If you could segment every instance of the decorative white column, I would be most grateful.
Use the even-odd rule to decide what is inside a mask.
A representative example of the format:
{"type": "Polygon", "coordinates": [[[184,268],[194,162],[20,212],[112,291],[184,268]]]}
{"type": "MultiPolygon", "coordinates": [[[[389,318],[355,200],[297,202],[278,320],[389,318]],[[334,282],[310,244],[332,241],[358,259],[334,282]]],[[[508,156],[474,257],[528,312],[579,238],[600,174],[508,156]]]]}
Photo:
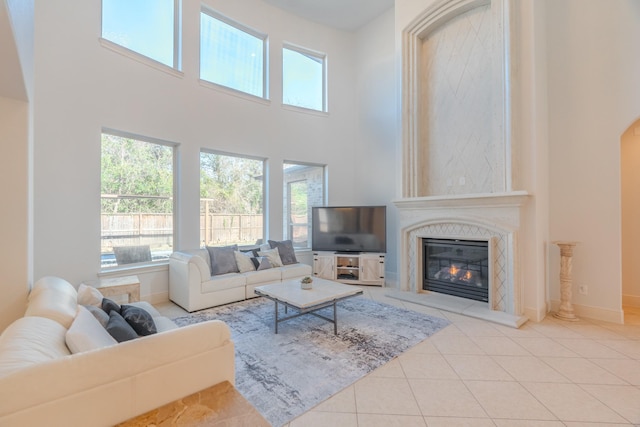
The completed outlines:
{"type": "Polygon", "coordinates": [[[575,315],[571,301],[572,297],[572,261],[573,249],[577,244],[579,242],[559,241],[552,242],[560,247],[561,263],[560,275],[561,295],[561,301],[559,309],[553,316],[559,319],[570,321],[576,321],[580,320],[575,315]]]}

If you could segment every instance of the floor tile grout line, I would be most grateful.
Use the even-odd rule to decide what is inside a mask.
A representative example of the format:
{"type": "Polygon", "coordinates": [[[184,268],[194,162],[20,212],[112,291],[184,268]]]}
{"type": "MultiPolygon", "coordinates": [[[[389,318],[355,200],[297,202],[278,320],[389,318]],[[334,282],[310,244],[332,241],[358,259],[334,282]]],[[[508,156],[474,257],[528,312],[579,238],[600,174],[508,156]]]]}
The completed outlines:
{"type": "MultiPolygon", "coordinates": [[[[627,421],[627,422],[631,423],[633,422],[614,408],[610,406],[605,402],[604,402],[599,398],[584,387],[582,387],[583,384],[575,384],[579,387],[579,388],[606,407],[627,421]]],[[[604,384],[584,384],[585,385],[594,385],[599,386],[604,384]]],[[[616,385],[606,385],[605,383],[605,386],[611,386],[615,387],[616,385]]],[[[625,385],[621,387],[628,387],[625,385]]]]}

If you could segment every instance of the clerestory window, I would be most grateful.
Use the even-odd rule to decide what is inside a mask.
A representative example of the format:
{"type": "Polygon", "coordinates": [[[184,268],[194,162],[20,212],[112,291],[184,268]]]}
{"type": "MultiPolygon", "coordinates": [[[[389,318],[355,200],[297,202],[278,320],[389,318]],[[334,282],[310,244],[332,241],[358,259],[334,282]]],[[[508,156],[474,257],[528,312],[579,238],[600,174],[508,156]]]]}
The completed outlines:
{"type": "Polygon", "coordinates": [[[209,82],[258,97],[268,99],[267,70],[267,36],[231,20],[203,6],[201,13],[200,44],[200,79],[209,82]]]}
{"type": "Polygon", "coordinates": [[[102,0],[102,38],[172,68],[181,70],[180,51],[180,30],[181,0],[102,0]]]}
{"type": "Polygon", "coordinates": [[[283,73],[282,77],[283,93],[283,104],[297,107],[325,112],[327,111],[326,88],[326,55],[317,53],[298,47],[288,45],[283,48],[283,73]]]}

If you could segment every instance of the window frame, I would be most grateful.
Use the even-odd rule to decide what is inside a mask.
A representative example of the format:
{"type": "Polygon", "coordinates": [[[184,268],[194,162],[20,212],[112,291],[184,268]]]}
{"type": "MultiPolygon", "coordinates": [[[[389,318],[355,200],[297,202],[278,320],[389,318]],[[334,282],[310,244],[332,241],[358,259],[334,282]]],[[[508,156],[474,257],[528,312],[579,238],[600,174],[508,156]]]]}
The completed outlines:
{"type": "MultiPolygon", "coordinates": [[[[263,212],[262,217],[262,226],[263,234],[262,239],[263,243],[266,243],[268,238],[268,219],[269,215],[268,202],[268,159],[263,157],[252,155],[241,154],[206,148],[201,148],[199,152],[199,178],[202,171],[201,156],[203,153],[208,154],[226,156],[258,161],[262,162],[262,170],[263,174],[262,185],[262,208],[263,212]]],[[[198,200],[200,205],[202,201],[202,196],[199,196],[198,200]]],[[[199,183],[198,194],[200,194],[201,187],[199,183]]],[[[246,245],[246,246],[255,247],[255,244],[246,245]]],[[[202,245],[209,245],[206,241],[202,245]]],[[[197,233],[200,237],[200,228],[197,233]]],[[[245,247],[240,245],[239,245],[239,247],[245,247]]]]}
{"type": "Polygon", "coordinates": [[[283,42],[282,49],[282,73],[281,75],[282,79],[281,83],[282,89],[282,103],[283,107],[310,112],[327,114],[329,112],[328,105],[328,57],[326,53],[316,51],[288,42],[283,42]],[[284,51],[285,49],[296,52],[302,55],[315,58],[322,61],[322,109],[318,110],[313,108],[304,107],[291,104],[285,102],[284,97],[285,79],[284,74],[284,51]]]}
{"type": "Polygon", "coordinates": [[[180,77],[183,75],[182,70],[182,0],[173,0],[173,6],[174,10],[173,17],[173,64],[169,65],[155,59],[137,51],[120,44],[107,38],[103,37],[103,28],[104,18],[103,14],[104,6],[104,0],[101,0],[100,36],[99,41],[102,46],[129,58],[163,71],[180,77]]]}
{"type": "Polygon", "coordinates": [[[269,35],[232,19],[203,4],[200,9],[198,33],[198,63],[199,61],[198,76],[199,80],[202,85],[218,89],[231,94],[256,100],[265,101],[269,101],[270,92],[269,87],[269,35]],[[262,54],[263,58],[262,69],[262,95],[258,96],[250,93],[208,80],[202,78],[202,39],[201,14],[206,14],[211,18],[219,21],[256,38],[262,40],[262,54]]]}
{"type": "MultiPolygon", "coordinates": [[[[178,199],[179,148],[180,144],[178,143],[156,138],[110,128],[102,127],[100,135],[100,139],[102,142],[102,135],[106,134],[117,137],[136,140],[151,144],[161,145],[172,149],[172,201],[171,205],[172,213],[172,246],[175,250],[175,245],[178,240],[179,236],[178,226],[179,222],[178,199]]],[[[142,269],[162,265],[168,265],[169,261],[168,256],[166,260],[127,264],[103,267],[100,261],[100,273],[107,273],[117,271],[135,269],[142,269]]],[[[100,185],[102,188],[102,167],[100,167],[100,185]]],[[[102,240],[102,226],[100,226],[100,240],[102,240]]],[[[101,141],[100,156],[102,162],[102,143],[101,141]]],[[[100,191],[100,201],[102,198],[102,191],[100,191]]],[[[100,216],[102,216],[102,208],[100,208],[100,216]]]]}

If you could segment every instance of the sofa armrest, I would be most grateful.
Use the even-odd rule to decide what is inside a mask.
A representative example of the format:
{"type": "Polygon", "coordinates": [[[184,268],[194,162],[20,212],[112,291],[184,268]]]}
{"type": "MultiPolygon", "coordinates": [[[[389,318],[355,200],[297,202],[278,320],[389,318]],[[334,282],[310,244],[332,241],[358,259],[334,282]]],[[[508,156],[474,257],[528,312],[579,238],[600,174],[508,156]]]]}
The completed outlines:
{"type": "Polygon", "coordinates": [[[228,326],[222,321],[210,321],[140,338],[97,350],[67,356],[21,370],[0,379],[0,425],[63,425],[67,426],[84,425],[112,425],[223,381],[235,384],[234,347],[228,326]]]}
{"type": "Polygon", "coordinates": [[[193,311],[197,300],[202,293],[202,283],[210,280],[210,269],[203,256],[202,250],[197,250],[193,251],[186,251],[174,252],[169,259],[169,299],[189,311],[193,311]]]}
{"type": "Polygon", "coordinates": [[[201,253],[207,250],[195,250],[193,251],[180,251],[172,253],[170,257],[170,264],[172,260],[177,266],[182,266],[192,264],[196,267],[200,277],[200,282],[204,282],[210,279],[211,275],[211,270],[208,264],[202,257],[206,254],[201,253]]]}

